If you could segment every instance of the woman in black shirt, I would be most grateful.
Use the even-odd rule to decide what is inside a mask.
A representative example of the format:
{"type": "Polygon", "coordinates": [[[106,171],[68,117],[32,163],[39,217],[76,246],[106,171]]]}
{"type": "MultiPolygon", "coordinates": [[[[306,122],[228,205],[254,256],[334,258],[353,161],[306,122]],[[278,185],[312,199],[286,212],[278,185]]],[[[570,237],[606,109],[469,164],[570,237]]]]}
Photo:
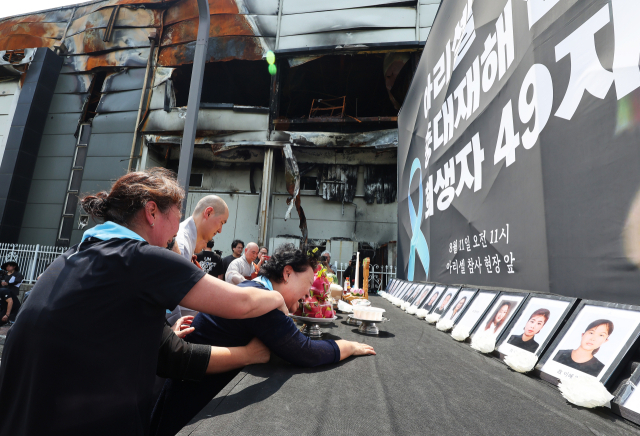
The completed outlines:
{"type": "Polygon", "coordinates": [[[287,311],[282,296],[277,293],[238,288],[211,277],[183,258],[165,248],[179,230],[181,204],[185,195],[170,171],[158,168],[143,172],[130,173],[117,180],[110,191],[83,198],[82,206],[87,213],[106,222],[85,232],[82,241],[54,261],[38,281],[7,336],[0,368],[0,410],[4,411],[0,424],[0,435],[144,435],[148,433],[157,360],[166,312],[178,304],[201,312],[233,318],[255,317],[280,307],[287,311]]]}
{"type": "Polygon", "coordinates": [[[453,294],[449,294],[445,296],[442,303],[434,312],[435,314],[442,315],[443,312],[446,306],[450,300],[452,295],[453,294]]]}
{"type": "Polygon", "coordinates": [[[578,370],[587,374],[597,377],[605,365],[594,356],[602,345],[608,341],[609,336],[613,333],[614,325],[610,320],[603,319],[599,319],[588,325],[585,331],[582,335],[580,346],[574,350],[562,350],[557,353],[553,360],[562,364],[578,370]]]}
{"type": "Polygon", "coordinates": [[[532,353],[536,352],[539,346],[539,344],[535,341],[534,336],[539,333],[549,319],[550,313],[548,309],[541,308],[533,312],[524,328],[524,331],[522,335],[513,335],[508,339],[508,343],[532,353]]]}

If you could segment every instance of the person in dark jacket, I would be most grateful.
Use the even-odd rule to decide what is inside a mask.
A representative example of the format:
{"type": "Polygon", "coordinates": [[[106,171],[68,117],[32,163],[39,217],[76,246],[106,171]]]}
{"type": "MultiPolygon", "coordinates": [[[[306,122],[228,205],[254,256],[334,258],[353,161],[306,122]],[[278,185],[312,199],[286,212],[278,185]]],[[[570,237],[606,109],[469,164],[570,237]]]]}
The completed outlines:
{"type": "MultiPolygon", "coordinates": [[[[374,349],[369,345],[343,340],[312,340],[301,333],[292,319],[277,310],[258,317],[239,321],[226,319],[201,313],[196,316],[192,324],[196,330],[185,339],[193,343],[229,347],[246,345],[256,336],[276,355],[291,364],[307,367],[336,363],[350,356],[355,356],[375,354],[374,349]]],[[[174,435],[196,415],[226,384],[238,374],[239,370],[204,378],[202,382],[167,380],[152,415],[151,434],[155,436],[174,435]]],[[[277,292],[283,296],[290,311],[295,312],[299,300],[307,294],[314,280],[315,259],[309,257],[291,244],[285,244],[277,249],[268,262],[263,264],[259,275],[256,279],[243,282],[237,286],[269,290],[277,292]]]]}
{"type": "Polygon", "coordinates": [[[21,307],[21,304],[18,297],[23,278],[19,271],[19,266],[15,261],[10,261],[2,264],[1,269],[5,271],[1,274],[0,283],[0,326],[9,323],[13,323],[21,307]]]}

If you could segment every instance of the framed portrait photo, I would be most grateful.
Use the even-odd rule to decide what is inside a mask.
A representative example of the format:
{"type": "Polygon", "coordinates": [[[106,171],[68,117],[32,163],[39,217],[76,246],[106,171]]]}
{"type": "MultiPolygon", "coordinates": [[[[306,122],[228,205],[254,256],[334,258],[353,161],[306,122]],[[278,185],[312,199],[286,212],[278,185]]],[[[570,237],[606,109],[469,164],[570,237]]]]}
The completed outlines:
{"type": "Polygon", "coordinates": [[[387,284],[385,291],[386,292],[390,294],[391,294],[394,288],[397,281],[397,279],[391,279],[387,284]]]}
{"type": "Polygon", "coordinates": [[[474,297],[478,290],[473,288],[467,288],[463,287],[457,294],[450,304],[440,319],[451,320],[454,322],[454,325],[466,308],[472,301],[474,297]]]}
{"type": "Polygon", "coordinates": [[[520,310],[498,341],[497,348],[501,358],[513,353],[514,349],[524,350],[534,354],[540,356],[562,326],[564,321],[576,303],[577,299],[558,295],[532,294],[520,310]]]}
{"type": "Polygon", "coordinates": [[[446,285],[436,284],[431,290],[420,306],[417,307],[420,309],[424,309],[430,311],[434,307],[436,302],[444,291],[446,290],[446,285]]]}
{"type": "Polygon", "coordinates": [[[625,382],[612,402],[612,411],[629,420],[637,424],[640,424],[640,367],[637,367],[627,382],[625,382]]]}
{"type": "Polygon", "coordinates": [[[500,293],[499,291],[478,289],[469,304],[464,307],[458,319],[454,323],[455,326],[460,326],[470,332],[473,331],[484,316],[500,293]]]}
{"type": "Polygon", "coordinates": [[[411,284],[411,283],[403,281],[400,285],[396,291],[394,296],[398,298],[402,298],[402,297],[411,284]]]}
{"type": "Polygon", "coordinates": [[[448,286],[441,294],[437,301],[431,308],[430,313],[434,313],[441,316],[445,313],[449,306],[455,298],[457,294],[460,289],[460,286],[448,286]]]}
{"type": "Polygon", "coordinates": [[[422,284],[423,283],[412,283],[412,284],[407,292],[403,298],[403,301],[408,302],[415,298],[415,297],[421,288],[422,284]]]}
{"type": "Polygon", "coordinates": [[[491,333],[497,340],[503,331],[508,325],[528,296],[528,293],[512,292],[501,292],[490,308],[485,314],[481,321],[475,328],[471,336],[482,332],[491,333]]]}
{"type": "Polygon", "coordinates": [[[617,368],[625,358],[640,334],[640,306],[635,306],[589,300],[582,300],[552,344],[536,366],[540,373],[541,378],[555,384],[562,380],[577,378],[586,375],[594,376],[605,385],[610,381],[617,368]]]}
{"type": "Polygon", "coordinates": [[[415,297],[411,302],[411,306],[414,306],[419,307],[426,298],[431,290],[436,285],[432,283],[426,283],[428,284],[423,284],[417,293],[415,297]]]}
{"type": "Polygon", "coordinates": [[[406,282],[402,280],[396,279],[392,293],[393,296],[397,296],[402,288],[404,287],[407,282],[406,282]]]}

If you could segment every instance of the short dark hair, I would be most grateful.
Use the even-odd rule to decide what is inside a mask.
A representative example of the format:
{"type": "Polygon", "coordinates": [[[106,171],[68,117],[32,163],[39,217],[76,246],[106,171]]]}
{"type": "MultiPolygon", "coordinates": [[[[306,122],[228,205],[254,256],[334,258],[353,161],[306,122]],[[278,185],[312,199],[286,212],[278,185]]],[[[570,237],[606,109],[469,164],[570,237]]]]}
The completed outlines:
{"type": "Polygon", "coordinates": [[[214,242],[215,241],[212,240],[208,241],[206,245],[207,245],[207,248],[211,248],[210,249],[214,247],[214,242]]]}
{"type": "Polygon", "coordinates": [[[268,248],[266,246],[262,246],[259,248],[259,252],[260,251],[263,249],[267,250],[268,253],[268,248]]]}
{"type": "MultiPolygon", "coordinates": [[[[612,321],[605,319],[598,319],[589,324],[585,330],[585,334],[588,331],[601,325],[606,325],[607,329],[607,333],[609,337],[612,334],[614,329],[614,325],[612,321]]],[[[594,355],[599,351],[600,347],[598,347],[592,351],[592,355],[594,355]]]]}
{"type": "Polygon", "coordinates": [[[291,266],[295,272],[303,272],[310,268],[315,269],[317,262],[314,256],[310,256],[290,243],[286,243],[277,248],[273,253],[269,261],[263,264],[260,269],[260,275],[266,276],[271,282],[279,283],[283,282],[283,271],[286,266],[291,266]]]}
{"type": "Polygon", "coordinates": [[[231,248],[234,249],[235,249],[238,244],[242,244],[243,248],[245,246],[244,242],[242,240],[236,239],[231,243],[231,248]]]}

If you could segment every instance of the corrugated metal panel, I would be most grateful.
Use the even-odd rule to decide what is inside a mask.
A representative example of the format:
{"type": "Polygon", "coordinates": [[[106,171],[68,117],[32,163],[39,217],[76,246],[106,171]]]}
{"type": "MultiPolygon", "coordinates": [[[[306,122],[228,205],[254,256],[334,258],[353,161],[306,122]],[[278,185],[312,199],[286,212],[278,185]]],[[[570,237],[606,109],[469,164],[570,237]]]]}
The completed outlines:
{"type": "MultiPolygon", "coordinates": [[[[39,156],[36,162],[33,178],[33,180],[61,180],[68,181],[72,163],[70,157],[49,157],[39,156]]],[[[60,215],[59,213],[57,219],[59,219],[60,215]]]]}
{"type": "Polygon", "coordinates": [[[432,26],[436,16],[439,7],[439,3],[434,4],[420,5],[420,27],[427,27],[432,26]]]}
{"type": "Polygon", "coordinates": [[[49,114],[60,114],[73,112],[80,113],[86,98],[87,98],[88,94],[54,94],[50,106],[49,110],[49,114]]]}
{"type": "MultiPolygon", "coordinates": [[[[47,157],[73,157],[77,140],[72,132],[71,134],[53,134],[43,135],[39,149],[38,156],[47,157]]],[[[76,125],[79,118],[79,115],[76,115],[76,125]]]]}
{"type": "MultiPolygon", "coordinates": [[[[13,94],[9,94],[3,95],[0,94],[0,115],[8,115],[12,106],[14,96],[13,94]]],[[[1,126],[0,128],[0,132],[4,131],[3,130],[1,126]]]]}
{"type": "MultiPolygon", "coordinates": [[[[231,36],[256,36],[275,37],[277,30],[277,16],[252,15],[220,14],[220,15],[210,15],[210,37],[231,36]]],[[[197,39],[198,21],[197,17],[165,27],[162,37],[161,46],[178,44],[193,41],[197,39]]]]}
{"type": "MultiPolygon", "coordinates": [[[[121,8],[118,13],[115,24],[115,28],[132,27],[142,28],[151,27],[160,27],[162,24],[162,9],[137,9],[121,8]]],[[[83,16],[78,11],[75,16],[77,17],[70,25],[66,36],[69,37],[88,30],[95,29],[106,29],[112,13],[112,8],[105,9],[83,16]]]]}
{"type": "Polygon", "coordinates": [[[420,41],[426,41],[430,32],[431,28],[432,27],[427,27],[425,28],[420,28],[420,41]]]}
{"type": "MultiPolygon", "coordinates": [[[[197,131],[255,131],[268,130],[268,114],[260,114],[240,112],[234,112],[233,110],[217,109],[201,109],[198,116],[197,131]]],[[[143,129],[146,132],[181,131],[184,129],[184,125],[186,114],[186,108],[181,108],[178,110],[172,110],[169,114],[163,110],[151,111],[143,129]]]]}
{"type": "Polygon", "coordinates": [[[137,47],[150,47],[149,36],[157,30],[154,28],[135,28],[131,29],[115,29],[108,43],[103,41],[104,29],[91,29],[69,38],[65,38],[65,44],[71,53],[78,54],[82,54],[137,47]]]}
{"type": "MultiPolygon", "coordinates": [[[[225,14],[246,14],[269,15],[278,15],[278,10],[279,0],[209,0],[210,15],[225,14]]],[[[164,23],[167,25],[186,20],[198,17],[197,3],[194,1],[181,1],[167,10],[164,23]]]]}
{"type": "Polygon", "coordinates": [[[72,7],[68,7],[63,9],[58,9],[50,11],[25,15],[14,17],[7,17],[0,20],[0,23],[12,22],[15,23],[52,23],[67,22],[71,18],[72,12],[72,7]]]}
{"type": "Polygon", "coordinates": [[[332,46],[358,44],[389,43],[401,41],[415,41],[415,28],[405,28],[403,29],[362,30],[327,32],[312,34],[281,37],[279,41],[279,49],[291,49],[307,47],[332,46]]]}
{"type": "Polygon", "coordinates": [[[416,8],[404,7],[389,7],[387,8],[366,8],[292,15],[282,16],[280,35],[285,36],[361,28],[415,28],[416,22],[416,8]]]}
{"type": "Polygon", "coordinates": [[[92,135],[100,133],[125,133],[129,132],[133,133],[135,126],[137,115],[137,111],[130,112],[121,112],[106,114],[99,114],[93,119],[92,126],[92,135]]]}
{"type": "MultiPolygon", "coordinates": [[[[65,193],[67,189],[68,181],[62,180],[34,180],[31,184],[31,188],[28,195],[27,203],[52,204],[63,204],[65,193]]],[[[59,214],[57,218],[59,219],[59,214]]]]}
{"type": "Polygon", "coordinates": [[[85,93],[89,91],[90,86],[93,75],[91,74],[72,74],[67,75],[60,75],[54,92],[57,94],[68,93],[85,93]]]}
{"type": "Polygon", "coordinates": [[[90,175],[91,179],[96,180],[109,180],[116,179],[122,175],[127,173],[128,167],[128,160],[129,156],[127,152],[127,156],[108,157],[87,157],[84,169],[86,175],[90,175]]]}
{"type": "Polygon", "coordinates": [[[110,93],[102,95],[96,110],[99,114],[118,112],[136,111],[138,110],[142,93],[142,89],[127,91],[110,93]]]}
{"type": "MultiPolygon", "coordinates": [[[[275,47],[275,38],[268,38],[244,36],[239,36],[235,37],[223,37],[209,38],[209,43],[207,53],[207,62],[215,62],[226,61],[235,59],[250,60],[261,60],[266,52],[275,47]]],[[[195,41],[190,43],[167,47],[161,49],[158,61],[159,65],[166,66],[178,66],[183,64],[192,63],[195,51],[195,41]]]]}
{"type": "Polygon", "coordinates": [[[43,134],[75,134],[79,119],[79,114],[75,113],[65,113],[63,114],[56,114],[48,115],[43,134]]]}
{"type": "Polygon", "coordinates": [[[137,49],[125,49],[97,55],[86,55],[66,56],[63,65],[69,65],[73,70],[78,72],[87,71],[100,67],[145,67],[149,56],[149,48],[141,48],[137,49]]]}
{"type": "MultiPolygon", "coordinates": [[[[254,131],[216,135],[197,137],[194,143],[197,144],[212,144],[225,143],[244,142],[263,142],[268,141],[268,130],[262,131],[254,131]]],[[[145,135],[145,140],[149,143],[155,143],[164,144],[168,143],[177,144],[181,144],[182,136],[158,135],[145,135]]]]}
{"type": "Polygon", "coordinates": [[[396,3],[407,3],[407,0],[325,0],[321,1],[315,0],[283,0],[283,15],[298,14],[304,13],[357,8],[382,5],[388,5],[396,3]]]}
{"type": "Polygon", "coordinates": [[[102,93],[141,89],[144,82],[144,77],[146,70],[145,68],[131,68],[116,73],[112,73],[107,76],[101,90],[102,93]]]}
{"type": "Polygon", "coordinates": [[[117,156],[126,156],[128,159],[131,149],[131,145],[133,137],[133,133],[118,133],[98,134],[92,133],[87,156],[95,157],[106,156],[110,157],[117,156]]]}

